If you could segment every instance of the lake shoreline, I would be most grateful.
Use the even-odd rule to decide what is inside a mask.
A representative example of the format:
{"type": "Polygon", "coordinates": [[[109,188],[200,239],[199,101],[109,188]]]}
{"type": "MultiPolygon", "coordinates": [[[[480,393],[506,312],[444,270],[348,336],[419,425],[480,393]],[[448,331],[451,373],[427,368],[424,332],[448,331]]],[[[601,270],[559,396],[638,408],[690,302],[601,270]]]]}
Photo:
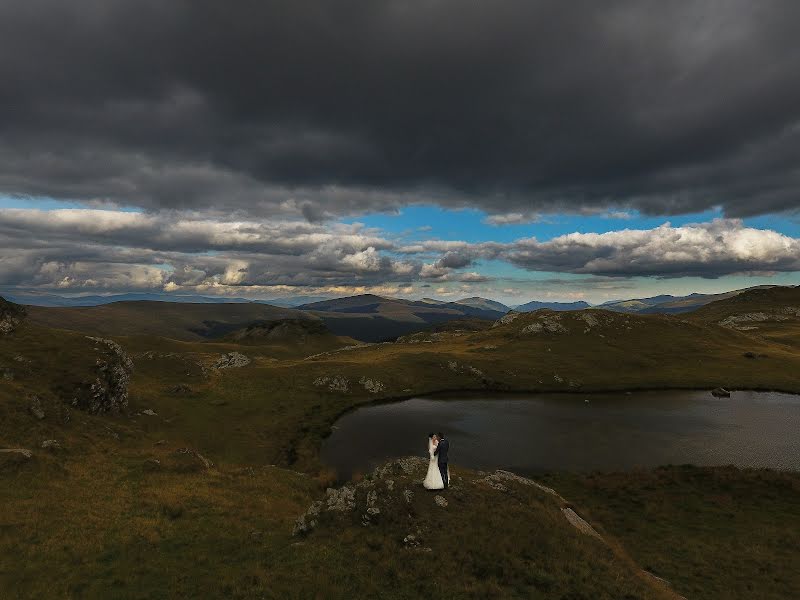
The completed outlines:
{"type": "Polygon", "coordinates": [[[796,449],[788,441],[786,428],[800,419],[796,393],[772,390],[735,389],[733,398],[715,398],[707,387],[532,392],[485,389],[451,390],[370,400],[341,412],[318,447],[319,461],[343,482],[376,460],[416,452],[407,440],[419,437],[421,431],[449,430],[451,440],[458,441],[464,464],[474,469],[502,468],[530,476],[556,472],[625,472],[664,465],[733,466],[740,468],[766,468],[781,471],[800,471],[796,449]],[[753,423],[766,423],[769,431],[775,432],[776,440],[759,442],[753,423]],[[507,446],[505,439],[514,439],[518,451],[496,450],[496,446],[507,446]],[[788,459],[774,459],[773,450],[784,446],[788,459]]]}
{"type": "MultiPolygon", "coordinates": [[[[343,417],[365,407],[393,404],[417,398],[448,400],[448,396],[463,395],[469,395],[476,396],[480,394],[492,393],[501,394],[505,396],[540,395],[561,395],[565,396],[585,394],[590,396],[614,393],[629,394],[648,392],[668,392],[675,391],[698,392],[707,391],[710,395],[713,388],[690,386],[671,386],[665,387],[592,388],[588,389],[552,390],[503,389],[488,387],[480,388],[446,389],[429,392],[423,392],[370,399],[360,403],[351,405],[336,414],[328,427],[328,431],[321,438],[323,443],[333,432],[332,426],[343,417]]],[[[774,388],[724,388],[732,393],[739,392],[776,393],[796,396],[800,396],[800,391],[774,388]]]]}

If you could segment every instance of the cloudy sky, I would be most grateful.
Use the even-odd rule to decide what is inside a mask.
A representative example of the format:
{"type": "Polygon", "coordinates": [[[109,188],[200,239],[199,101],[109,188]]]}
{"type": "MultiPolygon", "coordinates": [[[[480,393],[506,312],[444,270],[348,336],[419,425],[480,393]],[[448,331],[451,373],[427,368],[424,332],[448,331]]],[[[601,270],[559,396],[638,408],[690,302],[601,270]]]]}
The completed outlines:
{"type": "Polygon", "coordinates": [[[371,292],[405,297],[482,295],[513,303],[537,299],[600,301],[661,293],[712,292],[765,283],[800,283],[800,4],[790,1],[573,1],[349,0],[340,2],[159,0],[6,0],[0,4],[0,290],[36,290],[64,295],[148,291],[262,298],[371,292]]]}

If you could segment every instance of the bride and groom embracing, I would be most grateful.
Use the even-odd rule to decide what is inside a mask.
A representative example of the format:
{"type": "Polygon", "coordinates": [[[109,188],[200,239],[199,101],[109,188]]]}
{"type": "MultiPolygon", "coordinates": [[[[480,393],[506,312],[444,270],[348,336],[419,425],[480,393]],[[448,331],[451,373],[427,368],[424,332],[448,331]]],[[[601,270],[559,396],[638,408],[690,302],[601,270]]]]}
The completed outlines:
{"type": "Polygon", "coordinates": [[[428,452],[429,456],[429,465],[426,477],[423,482],[423,486],[427,489],[436,490],[448,488],[450,478],[448,466],[448,461],[449,441],[445,438],[443,433],[439,432],[437,435],[433,433],[429,434],[428,452]]]}

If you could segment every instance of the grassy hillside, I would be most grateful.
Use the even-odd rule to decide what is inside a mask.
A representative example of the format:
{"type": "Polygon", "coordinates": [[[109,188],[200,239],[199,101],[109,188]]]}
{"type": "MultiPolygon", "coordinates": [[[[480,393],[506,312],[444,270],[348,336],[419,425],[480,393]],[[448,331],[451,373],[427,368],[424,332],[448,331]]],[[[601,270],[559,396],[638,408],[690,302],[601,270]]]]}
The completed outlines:
{"type": "Polygon", "coordinates": [[[723,300],[709,304],[691,313],[687,317],[694,322],[717,325],[743,333],[754,339],[774,343],[790,352],[796,352],[800,347],[800,287],[774,287],[772,288],[755,288],[723,300]]]}
{"type": "Polygon", "coordinates": [[[583,516],[603,531],[613,532],[617,539],[646,569],[667,580],[685,597],[699,600],[715,600],[719,598],[758,598],[762,600],[781,600],[800,596],[800,474],[761,470],[742,470],[731,467],[703,468],[680,466],[629,473],[592,474],[554,474],[542,479],[581,507],[583,516]]]}
{"type": "Polygon", "coordinates": [[[93,335],[117,336],[134,335],[152,335],[182,340],[199,340],[221,336],[253,323],[291,318],[300,319],[313,317],[303,312],[261,304],[234,303],[230,304],[199,304],[141,301],[128,302],[117,302],[105,305],[86,307],[28,307],[30,320],[43,326],[74,330],[93,335]]]}
{"type": "Polygon", "coordinates": [[[363,341],[376,342],[392,340],[399,336],[422,330],[433,324],[467,318],[495,319],[500,317],[505,311],[482,305],[476,306],[447,302],[415,301],[388,298],[368,294],[323,301],[304,305],[298,308],[305,310],[324,320],[331,331],[338,335],[349,336],[363,341]]]}
{"type": "MultiPolygon", "coordinates": [[[[711,469],[660,471],[595,477],[555,474],[548,480],[610,543],[604,546],[567,525],[558,504],[531,487],[513,484],[504,492],[480,482],[486,475],[462,469],[443,509],[407,475],[393,474],[395,493],[376,487],[381,516],[364,527],[360,510],[343,518],[325,513],[318,528],[303,539],[291,536],[296,521],[335,478],[319,461],[319,447],[337,416],[365,402],[444,390],[475,389],[560,391],[676,387],[769,388],[800,392],[800,353],[781,336],[719,325],[719,321],[759,305],[764,313],[793,304],[796,291],[787,290],[725,306],[710,306],[693,316],[629,315],[600,310],[509,314],[493,326],[444,326],[392,343],[357,346],[320,329],[317,321],[239,327],[215,341],[169,339],[152,335],[114,336],[134,362],[127,411],[95,415],[71,406],[70,400],[97,377],[97,360],[106,360],[107,347],[76,332],[44,328],[31,316],[0,337],[0,448],[25,448],[33,456],[0,452],[0,591],[13,590],[17,597],[114,598],[251,598],[362,597],[415,598],[425,595],[483,598],[665,598],[672,593],[640,571],[643,567],[668,580],[686,597],[790,597],[797,588],[793,532],[799,531],[797,504],[798,475],[711,469]],[[31,394],[40,398],[43,417],[31,410],[31,394]],[[421,538],[419,547],[403,541],[410,533],[421,538]],[[407,506],[401,493],[407,488],[415,493],[407,506]],[[44,440],[57,440],[57,447],[42,448],[44,440]]],[[[779,320],[769,326],[792,328],[794,320],[779,320]]]]}
{"type": "Polygon", "coordinates": [[[769,289],[778,286],[758,286],[754,287],[715,294],[704,294],[694,293],[687,296],[679,296],[663,295],[649,298],[633,299],[605,303],[600,308],[622,312],[644,314],[675,314],[688,313],[708,304],[730,298],[746,291],[760,289],[769,289]]]}

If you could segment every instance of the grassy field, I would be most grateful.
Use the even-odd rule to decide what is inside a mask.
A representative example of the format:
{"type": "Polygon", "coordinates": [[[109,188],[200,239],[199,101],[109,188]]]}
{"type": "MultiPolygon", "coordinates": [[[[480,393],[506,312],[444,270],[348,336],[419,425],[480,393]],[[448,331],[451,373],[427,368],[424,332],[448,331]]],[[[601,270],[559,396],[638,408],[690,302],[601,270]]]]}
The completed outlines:
{"type": "Polygon", "coordinates": [[[502,495],[474,483],[480,475],[459,470],[462,489],[449,491],[450,510],[442,510],[416,485],[413,504],[388,504],[382,521],[366,528],[357,520],[331,521],[301,540],[290,535],[295,521],[335,478],[319,461],[319,447],[339,414],[366,402],[438,391],[471,389],[553,391],[731,387],[800,391],[797,317],[757,324],[758,329],[742,331],[718,325],[730,314],[800,306],[795,290],[779,298],[732,299],[685,316],[629,315],[600,311],[528,313],[491,327],[452,324],[393,343],[359,346],[327,333],[291,338],[257,334],[206,341],[180,340],[153,335],[113,335],[135,362],[127,411],[93,416],[69,406],[72,391],[93,381],[98,345],[80,333],[47,328],[29,320],[0,339],[0,448],[27,448],[34,456],[0,453],[0,597],[39,598],[253,598],[362,597],[411,598],[450,591],[454,597],[659,598],[672,594],[639,573],[643,567],[672,582],[678,592],[692,598],[791,597],[797,591],[798,479],[796,474],[688,468],[589,477],[555,473],[548,481],[611,541],[610,549],[576,533],[535,490],[519,488],[502,495]],[[402,541],[409,532],[408,514],[426,534],[430,553],[406,548],[402,541]],[[215,368],[222,354],[243,353],[251,362],[239,368],[215,368]],[[30,410],[32,394],[39,398],[45,417],[37,418],[30,410]],[[42,441],[56,439],[60,448],[43,449],[42,441]]]}
{"type": "Polygon", "coordinates": [[[800,597],[800,474],[761,470],[742,470],[731,467],[707,468],[680,466],[628,473],[580,475],[554,474],[541,479],[581,507],[584,516],[603,531],[610,532],[643,567],[672,583],[681,594],[693,599],[746,598],[777,600],[800,597]]]}

